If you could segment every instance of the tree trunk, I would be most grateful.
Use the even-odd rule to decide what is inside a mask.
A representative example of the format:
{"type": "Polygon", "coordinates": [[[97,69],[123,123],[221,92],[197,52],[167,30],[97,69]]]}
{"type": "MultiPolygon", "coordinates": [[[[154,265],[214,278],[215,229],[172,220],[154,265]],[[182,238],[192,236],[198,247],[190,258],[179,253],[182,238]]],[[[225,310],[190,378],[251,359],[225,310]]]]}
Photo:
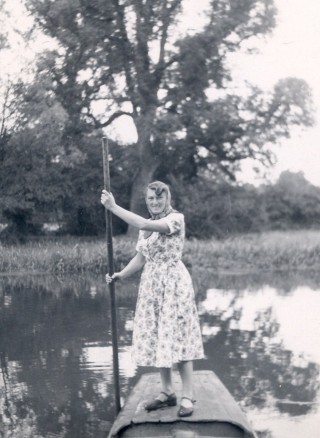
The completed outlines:
{"type": "MultiPolygon", "coordinates": [[[[138,137],[138,144],[140,160],[140,168],[133,182],[132,187],[130,203],[130,210],[144,217],[148,217],[148,211],[145,202],[144,191],[147,185],[152,181],[154,173],[158,165],[152,153],[151,139],[155,114],[155,109],[152,108],[139,117],[136,122],[138,137]]],[[[128,228],[127,235],[132,236],[137,236],[138,230],[130,226],[128,228]]]]}

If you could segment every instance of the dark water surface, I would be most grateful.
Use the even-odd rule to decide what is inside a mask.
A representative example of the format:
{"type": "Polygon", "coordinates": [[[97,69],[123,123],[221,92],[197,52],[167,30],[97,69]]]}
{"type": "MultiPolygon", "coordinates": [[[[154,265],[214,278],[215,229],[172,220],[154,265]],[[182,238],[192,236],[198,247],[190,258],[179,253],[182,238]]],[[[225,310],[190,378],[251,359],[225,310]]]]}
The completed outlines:
{"type": "MultiPolygon", "coordinates": [[[[114,418],[111,331],[109,309],[110,305],[109,294],[102,277],[83,276],[60,278],[50,276],[16,277],[0,277],[0,438],[7,438],[82,438],[105,438],[114,418]]],[[[195,362],[195,369],[211,369],[217,374],[244,410],[261,438],[318,438],[320,419],[319,401],[320,333],[320,279],[308,274],[285,274],[275,275],[237,276],[194,275],[206,356],[206,360],[195,362]]],[[[121,387],[123,401],[141,374],[151,369],[136,369],[130,359],[132,324],[137,292],[137,281],[117,286],[121,387]]]]}

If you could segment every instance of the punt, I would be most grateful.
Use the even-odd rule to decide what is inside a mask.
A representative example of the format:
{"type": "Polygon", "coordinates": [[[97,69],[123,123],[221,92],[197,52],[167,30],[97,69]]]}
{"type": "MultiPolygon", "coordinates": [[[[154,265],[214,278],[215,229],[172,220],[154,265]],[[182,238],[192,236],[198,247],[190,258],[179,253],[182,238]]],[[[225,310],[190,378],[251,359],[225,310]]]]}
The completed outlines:
{"type": "MultiPolygon", "coordinates": [[[[194,372],[193,376],[194,396],[195,401],[193,416],[180,418],[176,415],[180,405],[173,407],[168,407],[154,411],[148,412],[144,409],[144,403],[155,398],[160,392],[161,385],[159,373],[149,373],[142,376],[130,394],[124,406],[117,416],[110,432],[107,438],[151,438],[158,437],[167,438],[171,437],[180,438],[212,438],[257,438],[245,415],[226,388],[213,371],[203,370],[194,372]]],[[[175,372],[173,376],[174,387],[179,401],[181,394],[181,383],[179,375],[175,372]]]]}

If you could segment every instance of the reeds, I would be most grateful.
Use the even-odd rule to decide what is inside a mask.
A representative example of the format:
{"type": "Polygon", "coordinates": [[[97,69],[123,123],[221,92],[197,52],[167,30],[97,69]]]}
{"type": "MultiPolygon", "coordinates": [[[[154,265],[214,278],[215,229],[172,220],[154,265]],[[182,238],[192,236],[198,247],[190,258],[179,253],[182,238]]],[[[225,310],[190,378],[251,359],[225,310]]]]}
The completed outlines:
{"type": "MultiPolygon", "coordinates": [[[[213,239],[204,241],[197,240],[187,241],[183,259],[187,267],[195,269],[203,269],[214,272],[218,271],[239,272],[257,270],[257,269],[266,271],[296,269],[320,269],[320,231],[305,230],[305,231],[266,232],[258,234],[253,234],[233,236],[223,240],[217,240],[213,239]]],[[[18,246],[0,246],[0,273],[33,272],[64,273],[91,272],[101,273],[107,271],[107,250],[105,240],[97,240],[87,241],[71,238],[52,241],[33,242],[18,246]]],[[[121,236],[114,239],[114,254],[116,270],[120,269],[135,255],[135,240],[121,236]]]]}
{"type": "Polygon", "coordinates": [[[222,241],[212,240],[208,241],[188,242],[186,246],[187,252],[197,261],[197,265],[206,268],[217,270],[239,271],[256,269],[268,271],[272,270],[283,270],[320,268],[320,231],[308,230],[302,231],[276,231],[241,235],[230,237],[222,241]]]}

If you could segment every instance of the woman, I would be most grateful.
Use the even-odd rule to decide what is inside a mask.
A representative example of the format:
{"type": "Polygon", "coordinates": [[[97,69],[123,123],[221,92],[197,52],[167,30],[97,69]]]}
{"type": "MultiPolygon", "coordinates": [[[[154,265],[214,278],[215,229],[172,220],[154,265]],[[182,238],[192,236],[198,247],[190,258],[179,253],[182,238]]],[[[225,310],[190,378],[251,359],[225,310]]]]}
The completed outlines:
{"type": "Polygon", "coordinates": [[[140,230],[136,248],[137,252],[134,257],[122,271],[116,273],[110,277],[107,273],[106,278],[107,283],[128,277],[143,267],[134,322],[132,356],[137,365],[159,367],[162,385],[162,391],[156,399],[146,404],[145,408],[149,411],[177,404],[177,399],[172,387],[171,370],[173,364],[177,363],[182,382],[182,395],[180,407],[177,414],[181,417],[190,416],[193,412],[193,401],[192,382],[193,360],[203,358],[203,348],[199,323],[191,277],[181,260],[185,233],[184,216],[171,208],[171,194],[168,186],[162,182],[156,181],[148,185],[145,195],[146,203],[152,219],[146,219],[117,205],[111,193],[103,190],[101,197],[102,204],[114,214],[129,224],[140,230]]]}

